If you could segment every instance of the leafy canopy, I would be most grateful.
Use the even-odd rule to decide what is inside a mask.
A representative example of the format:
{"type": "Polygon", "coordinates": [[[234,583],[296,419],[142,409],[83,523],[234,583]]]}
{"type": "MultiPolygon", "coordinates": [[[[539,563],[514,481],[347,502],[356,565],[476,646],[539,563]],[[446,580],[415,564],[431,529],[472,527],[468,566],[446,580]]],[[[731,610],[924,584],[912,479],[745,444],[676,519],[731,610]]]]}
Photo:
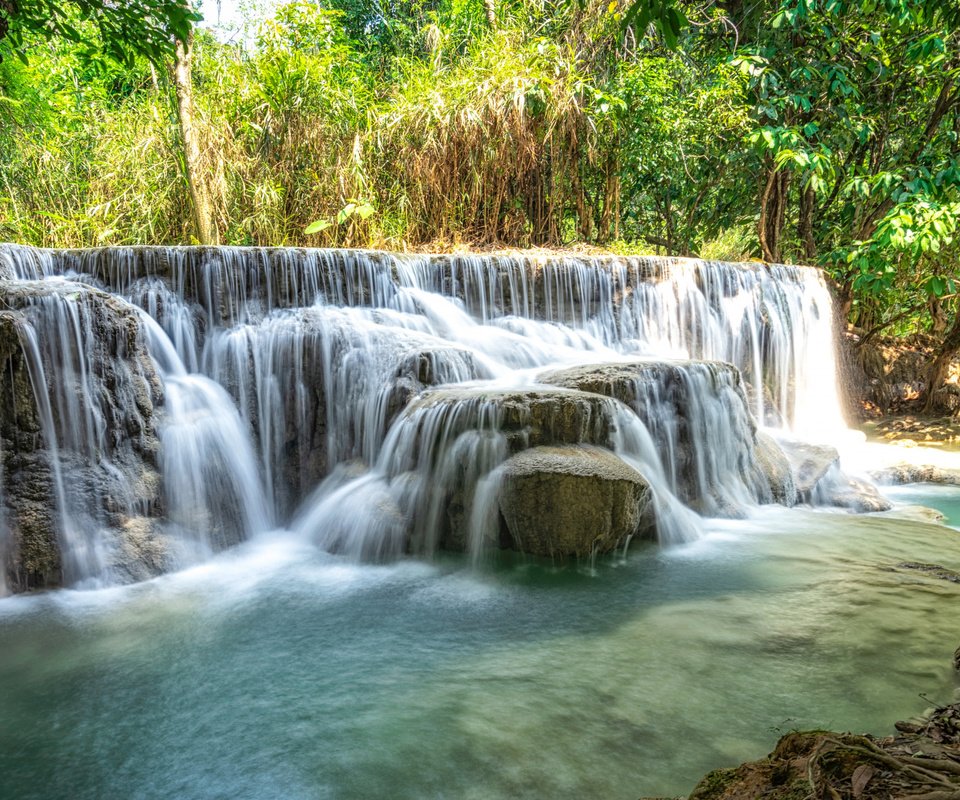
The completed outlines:
{"type": "Polygon", "coordinates": [[[26,60],[30,42],[37,37],[48,39],[61,38],[78,45],[82,55],[91,60],[103,53],[122,64],[130,66],[138,54],[158,64],[174,52],[174,39],[185,40],[189,35],[192,25],[201,18],[185,0],[72,0],[0,0],[0,57],[11,52],[22,60],[26,60]]]}

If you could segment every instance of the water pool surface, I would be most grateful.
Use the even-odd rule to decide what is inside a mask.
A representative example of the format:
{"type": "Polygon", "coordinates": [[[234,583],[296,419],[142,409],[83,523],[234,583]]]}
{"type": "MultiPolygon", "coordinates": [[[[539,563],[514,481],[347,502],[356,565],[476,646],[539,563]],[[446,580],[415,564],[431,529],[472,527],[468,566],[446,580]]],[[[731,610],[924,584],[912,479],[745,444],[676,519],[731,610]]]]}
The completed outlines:
{"type": "Polygon", "coordinates": [[[864,516],[767,508],[747,520],[711,522],[705,540],[664,550],[635,546],[627,558],[562,570],[519,561],[474,571],[459,559],[374,566],[346,562],[286,534],[271,534],[194,569],[130,587],[86,592],[65,591],[0,600],[0,798],[541,798],[559,796],[618,798],[686,793],[706,770],[766,754],[783,731],[816,726],[887,733],[893,721],[920,712],[930,701],[950,701],[958,684],[949,662],[960,637],[959,586],[897,565],[906,561],[932,562],[960,571],[960,532],[887,514],[864,516]]]}

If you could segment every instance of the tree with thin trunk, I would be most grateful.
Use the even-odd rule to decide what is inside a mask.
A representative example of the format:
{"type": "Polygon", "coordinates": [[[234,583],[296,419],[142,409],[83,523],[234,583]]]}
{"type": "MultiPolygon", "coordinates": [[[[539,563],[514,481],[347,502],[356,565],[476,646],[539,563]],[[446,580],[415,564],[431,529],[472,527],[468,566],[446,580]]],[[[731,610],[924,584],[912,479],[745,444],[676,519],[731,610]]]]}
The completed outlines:
{"type": "Polygon", "coordinates": [[[490,28],[494,30],[497,28],[496,11],[495,0],[483,0],[485,9],[486,17],[490,28]]]}
{"type": "Polygon", "coordinates": [[[183,149],[184,174],[190,195],[197,240],[204,245],[218,244],[219,238],[214,215],[213,202],[202,164],[201,154],[192,89],[192,52],[193,36],[192,30],[185,39],[177,38],[173,74],[177,105],[179,130],[183,149]]]}
{"type": "Polygon", "coordinates": [[[926,380],[923,412],[929,414],[944,412],[949,410],[944,403],[939,390],[944,386],[951,364],[960,351],[960,308],[955,315],[952,325],[945,335],[929,368],[926,380]]]}

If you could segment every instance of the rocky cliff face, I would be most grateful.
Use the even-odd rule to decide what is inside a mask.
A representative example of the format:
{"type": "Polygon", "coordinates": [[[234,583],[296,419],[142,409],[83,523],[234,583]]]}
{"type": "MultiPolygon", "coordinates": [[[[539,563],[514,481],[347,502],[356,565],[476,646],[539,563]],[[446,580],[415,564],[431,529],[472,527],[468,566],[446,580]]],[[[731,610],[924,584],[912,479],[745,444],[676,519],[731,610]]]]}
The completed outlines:
{"type": "Polygon", "coordinates": [[[0,449],[4,572],[8,590],[16,591],[71,583],[92,573],[117,579],[141,579],[162,570],[164,549],[157,522],[162,512],[158,469],[157,409],[163,402],[162,386],[146,348],[139,311],[117,298],[86,286],[65,282],[8,281],[0,283],[4,310],[0,312],[0,449]]]}

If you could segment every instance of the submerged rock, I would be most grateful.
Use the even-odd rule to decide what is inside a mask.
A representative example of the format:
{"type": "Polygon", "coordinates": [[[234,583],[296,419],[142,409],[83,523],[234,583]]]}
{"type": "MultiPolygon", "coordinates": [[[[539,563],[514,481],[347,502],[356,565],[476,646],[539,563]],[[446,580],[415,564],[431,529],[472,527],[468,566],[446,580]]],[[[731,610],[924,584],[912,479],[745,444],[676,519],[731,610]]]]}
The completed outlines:
{"type": "Polygon", "coordinates": [[[897,568],[917,571],[939,579],[954,583],[960,584],[960,572],[946,568],[938,564],[932,564],[920,562],[902,562],[897,564],[897,568]]]}
{"type": "Polygon", "coordinates": [[[872,484],[865,480],[847,475],[839,468],[839,454],[834,448],[824,445],[816,445],[788,440],[778,440],[763,431],[758,431],[756,448],[757,461],[769,485],[774,502],[791,507],[800,501],[848,509],[857,513],[869,513],[887,511],[893,506],[872,484]]]}
{"type": "Polygon", "coordinates": [[[892,509],[892,503],[880,494],[876,487],[867,481],[849,476],[837,469],[828,479],[824,479],[817,488],[816,499],[820,504],[846,508],[857,513],[873,513],[886,511],[892,509]]]}
{"type": "Polygon", "coordinates": [[[643,476],[609,451],[594,447],[574,446],[570,447],[536,447],[513,456],[502,467],[502,480],[499,496],[499,509],[504,521],[510,547],[529,554],[551,557],[579,557],[608,552],[639,531],[643,522],[645,509],[650,502],[650,490],[643,476]]]}
{"type": "Polygon", "coordinates": [[[872,478],[882,484],[897,485],[911,483],[931,483],[949,485],[960,485],[960,469],[945,468],[932,465],[920,465],[905,463],[902,463],[869,473],[872,478]]]}
{"type": "Polygon", "coordinates": [[[946,518],[944,514],[938,510],[920,505],[912,504],[910,505],[901,505],[894,508],[889,512],[889,516],[934,524],[939,524],[944,522],[946,518]]]}
{"type": "Polygon", "coordinates": [[[796,441],[783,440],[778,443],[789,462],[794,478],[797,492],[801,497],[809,495],[817,484],[827,473],[830,469],[838,464],[839,454],[836,449],[828,445],[819,445],[796,441]]]}

